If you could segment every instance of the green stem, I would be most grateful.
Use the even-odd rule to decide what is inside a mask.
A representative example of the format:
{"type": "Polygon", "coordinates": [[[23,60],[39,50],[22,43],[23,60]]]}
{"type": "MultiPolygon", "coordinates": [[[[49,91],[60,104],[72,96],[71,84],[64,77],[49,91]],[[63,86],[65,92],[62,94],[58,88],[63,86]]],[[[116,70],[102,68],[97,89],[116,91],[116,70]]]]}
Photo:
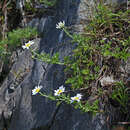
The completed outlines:
{"type": "Polygon", "coordinates": [[[73,39],[73,36],[65,29],[67,28],[63,28],[64,32],[71,38],[73,39]]]}
{"type": "Polygon", "coordinates": [[[45,97],[48,98],[49,98],[49,96],[44,94],[40,92],[39,93],[40,95],[45,97]]]}
{"type": "Polygon", "coordinates": [[[49,96],[40,92],[39,93],[40,95],[44,97],[48,98],[52,100],[64,101],[66,100],[61,98],[57,99],[53,96],[49,95],[49,96]]]}
{"type": "Polygon", "coordinates": [[[53,96],[49,95],[49,96],[40,92],[39,93],[40,95],[52,100],[56,100],[57,99],[53,96]]]}

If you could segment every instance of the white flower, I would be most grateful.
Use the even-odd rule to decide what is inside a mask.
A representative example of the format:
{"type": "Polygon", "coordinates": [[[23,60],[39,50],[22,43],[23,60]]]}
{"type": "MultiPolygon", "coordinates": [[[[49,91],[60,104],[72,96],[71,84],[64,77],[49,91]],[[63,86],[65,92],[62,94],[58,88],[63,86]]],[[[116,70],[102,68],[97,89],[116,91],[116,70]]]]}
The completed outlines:
{"type": "Polygon", "coordinates": [[[63,85],[60,87],[58,88],[60,89],[54,90],[54,95],[57,96],[58,96],[65,91],[65,88],[63,86],[63,85]]]}
{"type": "Polygon", "coordinates": [[[63,22],[58,22],[60,23],[56,24],[56,28],[59,29],[60,29],[64,28],[65,24],[64,20],[63,22]]]}
{"type": "Polygon", "coordinates": [[[29,47],[33,44],[35,43],[32,41],[28,41],[30,42],[24,43],[26,44],[21,47],[24,49],[29,49],[29,47]]]}
{"type": "Polygon", "coordinates": [[[42,87],[43,86],[36,86],[32,91],[32,95],[35,95],[40,92],[40,91],[42,87]]]}
{"type": "Polygon", "coordinates": [[[75,101],[79,102],[81,100],[82,96],[81,94],[77,94],[76,96],[72,97],[71,98],[71,103],[75,101]]]}

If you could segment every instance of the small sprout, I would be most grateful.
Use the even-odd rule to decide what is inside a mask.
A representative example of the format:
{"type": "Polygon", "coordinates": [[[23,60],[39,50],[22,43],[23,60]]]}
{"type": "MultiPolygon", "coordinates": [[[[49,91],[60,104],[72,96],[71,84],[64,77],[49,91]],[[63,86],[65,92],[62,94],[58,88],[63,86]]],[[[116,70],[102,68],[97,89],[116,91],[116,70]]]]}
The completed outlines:
{"type": "Polygon", "coordinates": [[[71,97],[71,103],[75,101],[80,102],[80,101],[82,97],[82,95],[80,94],[75,95],[77,96],[71,97]]]}
{"type": "Polygon", "coordinates": [[[63,29],[65,26],[65,22],[64,21],[62,22],[58,22],[60,23],[56,24],[56,28],[59,29],[63,29]]]}
{"type": "Polygon", "coordinates": [[[40,91],[42,87],[43,86],[36,86],[32,91],[32,95],[35,95],[40,92],[40,91]]]}
{"type": "Polygon", "coordinates": [[[34,44],[34,42],[32,41],[27,42],[29,43],[24,43],[26,44],[21,47],[24,49],[29,49],[30,46],[34,44]]]}
{"type": "Polygon", "coordinates": [[[58,96],[65,91],[65,88],[63,86],[63,85],[60,87],[58,88],[60,89],[54,90],[54,95],[57,96],[58,96]]]}

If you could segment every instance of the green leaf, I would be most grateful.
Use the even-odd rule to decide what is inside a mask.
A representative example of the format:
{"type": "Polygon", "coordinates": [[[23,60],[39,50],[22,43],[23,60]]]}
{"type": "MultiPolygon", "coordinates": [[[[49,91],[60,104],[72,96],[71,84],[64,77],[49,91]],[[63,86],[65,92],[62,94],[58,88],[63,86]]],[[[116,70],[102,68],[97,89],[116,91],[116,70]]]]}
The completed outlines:
{"type": "Polygon", "coordinates": [[[81,69],[81,73],[85,75],[89,74],[91,72],[87,69],[83,69],[82,71],[81,69]]]}

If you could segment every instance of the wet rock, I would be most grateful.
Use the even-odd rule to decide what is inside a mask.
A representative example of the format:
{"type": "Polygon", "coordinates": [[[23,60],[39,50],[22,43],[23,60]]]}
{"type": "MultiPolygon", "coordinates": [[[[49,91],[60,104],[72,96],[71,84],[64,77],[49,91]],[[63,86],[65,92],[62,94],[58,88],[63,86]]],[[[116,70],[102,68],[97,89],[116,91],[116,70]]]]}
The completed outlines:
{"type": "Polygon", "coordinates": [[[43,17],[41,18],[35,18],[31,20],[28,24],[28,26],[37,28],[38,32],[42,34],[44,30],[44,33],[47,29],[46,26],[47,28],[47,24],[45,27],[45,24],[50,23],[48,21],[49,19],[45,17],[46,18],[43,17]]]}
{"type": "Polygon", "coordinates": [[[1,77],[1,73],[3,69],[3,62],[0,58],[0,75],[1,77]]]}
{"type": "Polygon", "coordinates": [[[107,130],[108,128],[103,124],[105,124],[104,120],[105,122],[104,116],[100,115],[98,115],[93,118],[90,114],[86,113],[82,113],[81,111],[77,110],[76,110],[68,105],[67,106],[66,104],[62,106],[58,112],[55,118],[55,120],[51,128],[51,130],[55,130],[54,129],[58,130],[62,129],[63,130],[107,130]],[[63,125],[60,125],[61,124],[63,125]]]}
{"type": "MultiPolygon", "coordinates": [[[[33,61],[31,57],[31,53],[27,50],[24,51],[20,53],[19,54],[18,59],[15,59],[16,61],[12,67],[9,74],[5,80],[0,88],[0,117],[1,121],[0,122],[3,124],[0,124],[0,126],[4,128],[5,126],[8,127],[9,123],[8,123],[10,119],[13,114],[14,110],[17,108],[20,101],[21,95],[21,90],[22,90],[20,85],[21,83],[29,73],[31,70],[33,66],[33,61]]],[[[34,45],[36,46],[32,48],[34,49],[38,48],[39,39],[35,39],[37,40],[34,40],[36,44],[34,45]]]]}

